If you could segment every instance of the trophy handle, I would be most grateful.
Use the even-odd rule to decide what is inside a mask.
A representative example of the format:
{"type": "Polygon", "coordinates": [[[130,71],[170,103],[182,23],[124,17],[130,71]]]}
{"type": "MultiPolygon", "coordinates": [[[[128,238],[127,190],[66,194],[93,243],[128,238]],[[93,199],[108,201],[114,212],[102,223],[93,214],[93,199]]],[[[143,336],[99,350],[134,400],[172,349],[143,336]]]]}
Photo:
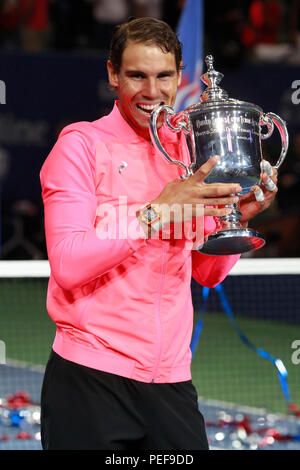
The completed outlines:
{"type": "Polygon", "coordinates": [[[260,124],[261,126],[266,125],[268,128],[268,132],[265,134],[261,134],[261,139],[265,140],[271,136],[273,132],[274,128],[274,124],[275,124],[280,134],[282,144],[281,153],[279,158],[277,162],[274,166],[277,170],[281,166],[286,156],[288,148],[289,142],[289,138],[287,128],[285,122],[277,115],[271,112],[262,115],[260,124]]]}
{"type": "Polygon", "coordinates": [[[166,151],[162,145],[159,138],[157,130],[157,121],[160,113],[164,111],[165,115],[164,119],[169,128],[174,132],[179,132],[183,130],[184,132],[189,133],[188,125],[185,121],[178,122],[178,127],[175,127],[171,124],[169,116],[173,116],[176,114],[174,110],[171,106],[163,105],[156,108],[152,113],[150,119],[150,136],[153,144],[156,149],[159,150],[168,161],[170,163],[183,167],[187,175],[183,175],[182,178],[188,177],[192,175],[192,171],[182,162],[178,160],[173,159],[166,151]]]}

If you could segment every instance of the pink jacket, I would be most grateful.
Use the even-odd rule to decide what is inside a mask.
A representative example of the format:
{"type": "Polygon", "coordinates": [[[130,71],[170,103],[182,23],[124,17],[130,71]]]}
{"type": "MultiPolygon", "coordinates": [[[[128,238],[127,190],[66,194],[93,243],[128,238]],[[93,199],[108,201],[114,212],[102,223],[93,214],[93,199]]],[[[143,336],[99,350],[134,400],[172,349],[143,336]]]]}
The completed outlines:
{"type": "MultiPolygon", "coordinates": [[[[135,215],[134,205],[141,206],[157,197],[167,182],[176,179],[183,172],[178,166],[170,164],[156,153],[151,143],[139,137],[121,116],[115,103],[113,111],[107,116],[93,122],[82,122],[66,126],[41,169],[42,196],[44,203],[46,240],[51,271],[47,299],[47,310],[58,328],[52,349],[66,359],[93,368],[145,382],[176,382],[189,380],[191,359],[190,344],[193,321],[193,310],[190,287],[191,275],[202,285],[212,287],[222,281],[240,256],[205,256],[192,249],[193,240],[156,237],[147,240],[135,215]]],[[[161,140],[169,153],[179,156],[178,135],[163,127],[160,131],[161,140]]],[[[205,233],[214,231],[215,223],[213,217],[205,217],[205,233]]]]}

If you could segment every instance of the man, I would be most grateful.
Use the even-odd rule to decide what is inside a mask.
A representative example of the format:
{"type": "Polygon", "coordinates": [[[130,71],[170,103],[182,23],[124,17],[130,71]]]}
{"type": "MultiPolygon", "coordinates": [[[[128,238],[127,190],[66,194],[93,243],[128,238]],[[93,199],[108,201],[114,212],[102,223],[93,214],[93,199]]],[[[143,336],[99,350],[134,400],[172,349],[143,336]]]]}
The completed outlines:
{"type": "MultiPolygon", "coordinates": [[[[188,179],[181,179],[179,167],[169,164],[156,152],[150,141],[149,118],[154,107],[160,104],[173,105],[181,75],[181,48],[177,37],[167,24],[151,18],[141,18],[120,26],[112,38],[108,68],[109,83],[119,94],[111,114],[96,121],[76,123],[64,129],[40,172],[45,212],[45,228],[51,273],[48,290],[47,309],[58,328],[45,374],[42,393],[42,443],[44,449],[102,449],[106,450],[173,449],[208,449],[203,417],[198,409],[196,392],[191,380],[190,368],[191,358],[190,345],[193,315],[190,287],[191,275],[200,283],[211,287],[222,281],[240,256],[205,256],[192,249],[193,239],[187,236],[174,237],[174,226],[183,222],[183,204],[191,206],[190,219],[198,215],[197,206],[203,207],[202,224],[204,236],[215,229],[215,218],[231,211],[225,205],[233,203],[240,188],[238,184],[205,184],[204,180],[216,163],[218,157],[213,157],[188,179]],[[160,211],[161,207],[175,205],[175,211],[160,211]],[[168,237],[163,235],[166,227],[170,228],[168,237]]],[[[244,197],[240,204],[244,222],[271,203],[275,193],[264,189],[264,202],[257,202],[253,195],[244,197]]],[[[174,155],[180,153],[181,147],[176,135],[161,124],[159,131],[160,138],[167,151],[174,155]]]]}

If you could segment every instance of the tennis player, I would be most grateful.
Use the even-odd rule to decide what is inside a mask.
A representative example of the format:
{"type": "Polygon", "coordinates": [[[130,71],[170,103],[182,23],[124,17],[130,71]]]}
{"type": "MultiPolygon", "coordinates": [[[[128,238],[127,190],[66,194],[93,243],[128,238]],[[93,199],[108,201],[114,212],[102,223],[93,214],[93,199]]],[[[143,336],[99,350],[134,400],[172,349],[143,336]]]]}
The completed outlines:
{"type": "MultiPolygon", "coordinates": [[[[156,450],[207,450],[208,446],[203,416],[198,408],[197,394],[191,380],[191,357],[190,344],[193,321],[193,311],[190,286],[191,276],[202,285],[212,287],[221,282],[238,260],[239,256],[205,256],[193,249],[194,238],[185,233],[176,238],[174,228],[186,220],[202,221],[197,229],[204,236],[216,229],[216,218],[229,212],[223,205],[234,203],[240,187],[236,184],[205,184],[204,179],[216,164],[218,157],[213,157],[188,179],[180,179],[181,168],[171,165],[156,153],[149,136],[149,117],[155,106],[162,104],[173,105],[181,78],[182,57],[179,39],[167,24],[157,19],[140,18],[119,26],[112,39],[108,67],[109,84],[116,90],[118,97],[110,114],[93,122],[79,122],[64,128],[41,170],[42,195],[44,203],[46,240],[51,271],[46,308],[57,327],[55,339],[45,373],[41,401],[42,420],[41,425],[43,449],[156,450]],[[190,207],[189,218],[184,213],[184,205],[190,207]],[[161,211],[162,207],[176,207],[171,211],[161,211]],[[200,205],[202,214],[196,211],[200,205]]],[[[253,193],[242,198],[240,206],[245,227],[250,218],[270,205],[276,194],[276,170],[272,176],[263,175],[263,181],[273,182],[272,191],[263,186],[256,189],[259,202],[253,193]]],[[[171,155],[181,155],[182,151],[178,136],[161,124],[159,131],[161,142],[171,155]]]]}

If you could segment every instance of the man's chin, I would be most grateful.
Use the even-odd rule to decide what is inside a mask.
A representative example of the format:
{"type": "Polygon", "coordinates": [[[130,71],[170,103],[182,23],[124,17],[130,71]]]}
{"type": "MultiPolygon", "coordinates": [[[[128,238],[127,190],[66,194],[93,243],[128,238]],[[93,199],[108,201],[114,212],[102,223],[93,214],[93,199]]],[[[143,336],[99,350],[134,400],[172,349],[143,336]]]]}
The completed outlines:
{"type": "MultiPolygon", "coordinates": [[[[145,116],[145,119],[141,120],[135,120],[135,125],[134,127],[137,133],[141,135],[149,136],[150,121],[151,113],[148,118],[148,116],[145,116]]],[[[163,115],[161,115],[157,121],[157,129],[160,129],[162,126],[164,122],[163,115]]]]}

